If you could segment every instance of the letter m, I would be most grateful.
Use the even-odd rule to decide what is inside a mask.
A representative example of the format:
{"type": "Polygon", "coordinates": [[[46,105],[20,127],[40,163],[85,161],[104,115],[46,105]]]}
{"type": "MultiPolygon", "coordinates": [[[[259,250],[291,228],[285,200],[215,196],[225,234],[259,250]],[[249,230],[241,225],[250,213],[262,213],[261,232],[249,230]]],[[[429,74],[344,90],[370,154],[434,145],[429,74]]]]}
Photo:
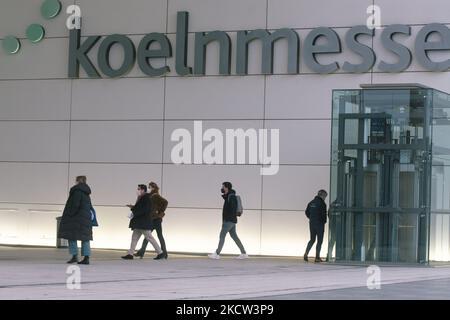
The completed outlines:
{"type": "Polygon", "coordinates": [[[288,74],[296,74],[299,70],[299,36],[294,30],[286,28],[276,30],[272,33],[266,30],[260,29],[252,31],[238,31],[237,36],[237,54],[236,73],[240,75],[244,75],[248,74],[248,49],[249,43],[257,39],[262,41],[262,74],[273,74],[273,67],[274,45],[276,41],[285,38],[288,42],[288,74]]]}

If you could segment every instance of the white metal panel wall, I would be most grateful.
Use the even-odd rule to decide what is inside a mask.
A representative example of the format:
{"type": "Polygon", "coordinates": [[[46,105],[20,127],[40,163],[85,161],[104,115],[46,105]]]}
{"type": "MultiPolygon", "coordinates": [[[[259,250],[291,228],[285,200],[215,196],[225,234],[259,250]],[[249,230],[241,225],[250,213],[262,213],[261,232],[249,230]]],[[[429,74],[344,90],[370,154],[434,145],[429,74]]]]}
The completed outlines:
{"type": "MultiPolygon", "coordinates": [[[[65,16],[64,12],[54,21],[45,22],[48,38],[34,46],[23,40],[20,54],[8,56],[0,49],[0,127],[2,148],[0,152],[0,216],[2,228],[0,243],[54,244],[55,236],[52,210],[61,210],[74,177],[81,174],[88,175],[101,226],[95,230],[94,247],[126,248],[130,237],[124,204],[134,199],[136,184],[153,180],[160,183],[170,205],[164,225],[169,250],[192,252],[212,251],[217,245],[221,216],[220,182],[230,179],[242,195],[246,212],[237,228],[250,254],[272,254],[301,255],[309,238],[308,225],[303,210],[319,188],[329,189],[329,168],[331,89],[356,88],[362,83],[418,82],[450,93],[449,73],[426,73],[414,60],[408,71],[401,74],[385,74],[378,71],[362,74],[339,73],[330,75],[315,75],[304,64],[301,54],[300,75],[286,75],[287,49],[285,40],[276,45],[274,62],[275,76],[261,76],[261,46],[258,42],[250,44],[249,76],[218,77],[218,45],[213,43],[207,47],[206,77],[180,77],[175,74],[173,57],[168,63],[172,70],[167,77],[149,79],[136,67],[124,79],[67,80],[68,33],[64,26],[65,16]],[[204,120],[204,128],[280,128],[281,166],[278,175],[261,177],[258,165],[175,165],[170,163],[169,155],[174,144],[170,140],[170,134],[176,128],[193,126],[193,119],[204,120]]],[[[363,0],[328,1],[290,0],[76,0],[83,10],[83,36],[120,33],[129,35],[136,45],[148,32],[166,32],[175,50],[176,12],[186,10],[190,12],[188,63],[193,64],[194,31],[228,30],[235,49],[237,30],[287,27],[296,28],[301,40],[301,53],[306,36],[313,27],[326,26],[335,28],[343,43],[343,53],[319,57],[322,62],[359,62],[359,57],[347,50],[343,37],[348,28],[367,22],[366,7],[372,4],[381,5],[382,24],[405,23],[413,25],[413,34],[424,24],[434,22],[448,23],[449,2],[444,0],[363,0]]],[[[0,5],[0,38],[10,34],[23,37],[27,24],[39,19],[39,1],[3,0],[0,5]]],[[[363,43],[375,47],[379,60],[396,58],[379,46],[381,30],[376,30],[376,38],[360,37],[363,43]]],[[[123,54],[119,48],[112,48],[112,65],[120,63],[123,54]]],[[[227,240],[225,252],[238,252],[231,240],[227,240]]],[[[413,38],[400,40],[413,50],[413,38]]],[[[94,58],[98,49],[98,43],[89,55],[94,58]]],[[[235,73],[235,52],[232,56],[232,72],[235,73]]],[[[75,1],[64,0],[65,6],[75,1]]],[[[166,62],[161,58],[157,65],[166,62]]]]}

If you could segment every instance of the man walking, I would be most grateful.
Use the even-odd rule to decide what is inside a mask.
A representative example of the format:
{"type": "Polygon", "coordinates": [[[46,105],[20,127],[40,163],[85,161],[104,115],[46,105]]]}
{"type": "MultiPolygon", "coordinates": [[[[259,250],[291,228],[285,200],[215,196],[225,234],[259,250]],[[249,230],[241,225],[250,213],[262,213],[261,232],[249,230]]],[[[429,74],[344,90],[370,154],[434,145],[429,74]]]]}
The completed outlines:
{"type": "MultiPolygon", "coordinates": [[[[160,195],[159,190],[159,186],[154,182],[149,182],[150,193],[148,194],[151,204],[151,214],[150,214],[152,222],[151,225],[151,231],[156,230],[163,254],[160,258],[163,259],[167,259],[168,255],[162,229],[162,222],[165,215],[165,211],[168,205],[168,201],[160,195]]],[[[145,238],[144,240],[141,249],[133,255],[143,258],[145,253],[148,242],[145,238]]]]}
{"type": "Polygon", "coordinates": [[[151,204],[150,199],[147,195],[147,186],[142,184],[138,185],[137,192],[138,197],[135,205],[128,205],[132,212],[132,217],[129,226],[133,231],[132,235],[132,239],[129,250],[127,254],[121,258],[127,260],[132,260],[135,249],[141,235],[143,235],[153,246],[158,255],[153,259],[161,259],[163,255],[162,251],[158,244],[151,234],[151,204]]]}
{"type": "Polygon", "coordinates": [[[320,252],[323,240],[324,234],[324,228],[327,221],[327,209],[325,201],[328,193],[324,190],[320,190],[317,195],[308,205],[306,209],[305,213],[309,220],[310,234],[310,240],[308,243],[304,256],[304,261],[308,262],[308,255],[317,238],[315,262],[322,262],[320,256],[320,252]]]}
{"type": "Polygon", "coordinates": [[[224,201],[222,216],[223,214],[223,221],[222,228],[220,234],[219,244],[217,250],[213,253],[208,255],[209,258],[214,259],[220,259],[220,254],[224,244],[227,233],[231,233],[229,234],[239,248],[241,253],[236,259],[247,259],[248,257],[244,248],[236,232],[237,216],[237,212],[238,206],[237,202],[236,193],[232,188],[232,184],[229,182],[224,182],[221,190],[224,201]]]}

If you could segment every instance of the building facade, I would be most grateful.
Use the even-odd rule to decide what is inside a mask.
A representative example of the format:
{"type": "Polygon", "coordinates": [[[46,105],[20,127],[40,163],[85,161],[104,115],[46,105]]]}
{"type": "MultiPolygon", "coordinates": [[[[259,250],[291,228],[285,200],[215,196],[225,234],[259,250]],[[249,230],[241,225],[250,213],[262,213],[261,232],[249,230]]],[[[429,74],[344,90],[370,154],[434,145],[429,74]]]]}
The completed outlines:
{"type": "MultiPolygon", "coordinates": [[[[56,241],[56,217],[60,215],[70,187],[76,175],[86,175],[93,192],[92,197],[101,227],[95,229],[93,248],[127,248],[130,238],[126,204],[134,201],[136,184],[156,181],[169,202],[164,227],[169,251],[202,253],[213,251],[217,244],[221,221],[221,182],[231,181],[242,198],[245,212],[238,224],[238,231],[249,255],[302,255],[309,238],[308,221],[303,211],[319,189],[330,189],[332,158],[333,90],[357,90],[362,85],[417,83],[444,92],[450,92],[449,70],[444,63],[450,59],[450,50],[444,46],[422,58],[420,43],[429,24],[450,25],[447,14],[450,4],[445,0],[314,0],[61,0],[62,8],[58,16],[48,21],[41,17],[40,8],[44,0],[3,0],[0,4],[0,40],[12,35],[20,38],[21,50],[14,54],[0,51],[0,244],[54,245],[56,241]],[[261,175],[261,163],[207,164],[203,163],[175,164],[171,156],[175,143],[171,138],[174,131],[181,128],[194,132],[194,121],[202,121],[202,129],[279,129],[279,171],[272,175],[261,175]],[[76,77],[69,72],[71,50],[66,8],[74,4],[80,6],[82,19],[80,45],[93,36],[102,36],[86,54],[101,76],[95,79],[82,64],[76,77]],[[258,29],[272,31],[290,29],[299,37],[283,38],[273,44],[273,55],[264,56],[265,49],[259,40],[248,44],[248,63],[245,74],[239,71],[240,54],[237,50],[239,33],[258,29]],[[160,52],[161,57],[153,60],[154,68],[170,67],[170,71],[159,76],[148,76],[138,62],[140,56],[139,45],[149,33],[165,34],[171,47],[171,54],[160,52]],[[380,66],[380,62],[394,66],[399,57],[383,40],[383,31],[391,25],[405,25],[411,33],[396,34],[393,39],[411,52],[411,60],[397,71],[380,66]],[[119,70],[128,56],[122,45],[105,45],[105,39],[114,34],[124,35],[131,40],[137,57],[131,68],[116,78],[106,76],[104,70],[119,70]],[[369,7],[378,6],[381,25],[373,30],[373,34],[358,34],[359,47],[349,39],[353,26],[367,26],[369,7]],[[221,30],[229,36],[230,49],[228,56],[220,56],[228,40],[213,41],[196,51],[196,35],[221,30]],[[30,23],[41,23],[45,28],[45,38],[39,43],[32,43],[25,38],[25,30],[30,23]],[[188,12],[189,17],[185,47],[179,43],[185,39],[178,32],[180,12],[188,12]],[[325,26],[330,33],[329,42],[313,34],[325,26]],[[109,53],[106,66],[100,67],[101,51],[109,53]],[[183,66],[193,68],[193,74],[180,75],[183,66]],[[324,54],[313,55],[321,45],[328,47],[324,54]],[[324,72],[317,67],[325,65],[338,68],[324,72]],[[427,66],[424,58],[444,64],[427,66]],[[331,45],[334,39],[339,39],[339,49],[331,45]],[[179,52],[186,47],[186,62],[179,52]],[[266,62],[273,56],[273,70],[266,62]],[[293,61],[291,52],[297,53],[293,61]]],[[[450,261],[450,190],[446,182],[450,176],[446,161],[441,161],[430,182],[436,197],[432,202],[427,261],[450,261]]],[[[234,242],[227,240],[223,253],[236,252],[234,242]]],[[[439,33],[432,32],[421,41],[440,41],[439,33]]],[[[322,251],[326,254],[328,233],[322,251]]],[[[448,39],[445,29],[440,37],[448,39]]]]}

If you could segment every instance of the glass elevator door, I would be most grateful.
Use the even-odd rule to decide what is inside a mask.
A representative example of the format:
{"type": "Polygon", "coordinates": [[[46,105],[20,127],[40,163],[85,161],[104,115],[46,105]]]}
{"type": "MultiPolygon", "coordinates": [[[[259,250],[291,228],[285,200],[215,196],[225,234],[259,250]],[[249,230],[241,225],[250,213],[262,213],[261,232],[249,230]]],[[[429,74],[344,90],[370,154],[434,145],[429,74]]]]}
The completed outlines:
{"type": "Polygon", "coordinates": [[[333,145],[333,163],[332,184],[335,190],[331,194],[332,207],[330,219],[330,236],[335,241],[334,255],[335,261],[371,261],[416,263],[426,261],[427,206],[429,187],[429,153],[425,143],[426,135],[426,97],[424,93],[411,90],[371,90],[354,91],[349,95],[334,95],[338,110],[334,110],[333,125],[334,140],[333,145]]]}

